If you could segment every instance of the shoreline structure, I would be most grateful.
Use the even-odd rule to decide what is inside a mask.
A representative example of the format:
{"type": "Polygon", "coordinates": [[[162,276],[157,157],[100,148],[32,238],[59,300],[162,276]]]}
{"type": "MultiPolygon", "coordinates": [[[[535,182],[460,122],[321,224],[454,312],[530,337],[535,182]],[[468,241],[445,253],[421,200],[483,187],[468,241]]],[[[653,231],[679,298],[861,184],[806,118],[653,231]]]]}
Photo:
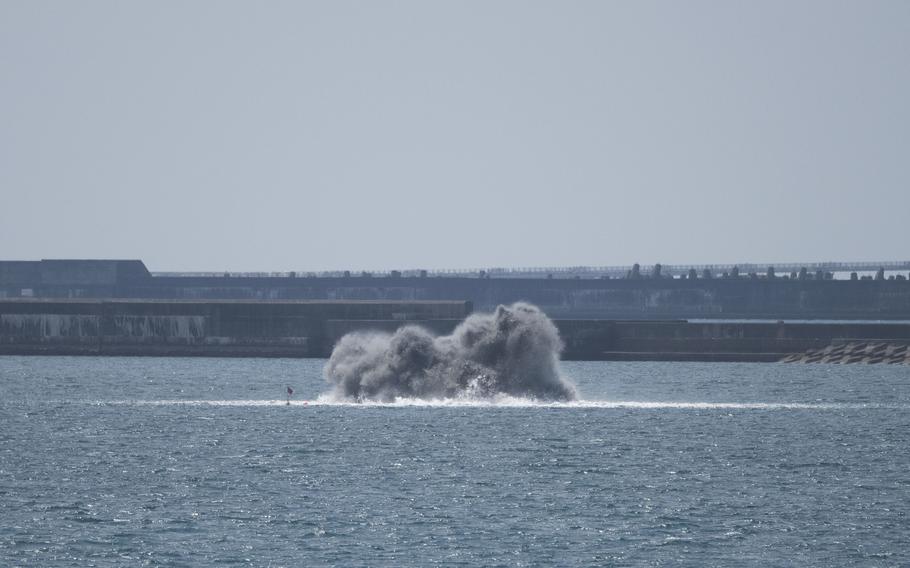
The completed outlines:
{"type": "MultiPolygon", "coordinates": [[[[393,332],[404,325],[418,325],[436,334],[448,334],[473,311],[471,302],[294,301],[9,299],[0,301],[0,355],[204,356],[209,357],[329,357],[337,340],[352,331],[393,332]]],[[[670,320],[590,320],[553,319],[565,345],[562,360],[773,362],[910,363],[910,323],[702,321],[670,320]]]]}
{"type": "Polygon", "coordinates": [[[417,324],[436,334],[449,334],[467,315],[522,301],[538,306],[556,325],[565,344],[563,360],[771,361],[910,363],[910,280],[897,270],[907,269],[910,263],[820,263],[780,276],[772,265],[759,273],[754,265],[735,266],[675,267],[648,266],[550,269],[496,269],[464,272],[392,271],[384,273],[280,273],[258,274],[150,273],[139,260],[45,260],[37,261],[0,261],[0,354],[77,355],[327,357],[337,341],[348,332],[369,330],[392,332],[405,324],[417,324]],[[835,279],[832,270],[869,269],[851,279],[835,279]],[[613,274],[629,268],[621,278],[613,274]]]}

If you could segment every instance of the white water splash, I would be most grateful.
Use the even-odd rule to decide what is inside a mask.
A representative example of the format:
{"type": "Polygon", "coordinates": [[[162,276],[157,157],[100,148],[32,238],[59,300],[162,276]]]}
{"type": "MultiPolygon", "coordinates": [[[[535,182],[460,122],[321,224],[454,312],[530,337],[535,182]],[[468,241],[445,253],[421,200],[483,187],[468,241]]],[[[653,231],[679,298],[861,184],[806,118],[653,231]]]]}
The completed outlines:
{"type": "Polygon", "coordinates": [[[468,316],[450,335],[438,337],[419,326],[405,326],[390,334],[367,332],[357,332],[346,335],[338,341],[325,368],[325,377],[333,387],[331,395],[338,401],[390,402],[406,397],[420,398],[430,401],[440,398],[496,398],[500,396],[533,397],[555,401],[570,401],[578,398],[574,384],[559,373],[559,354],[563,346],[557,328],[549,318],[535,306],[520,302],[507,306],[500,305],[493,313],[478,313],[468,316]]]}
{"type": "Polygon", "coordinates": [[[287,402],[283,399],[191,400],[129,400],[45,401],[46,404],[86,404],[102,406],[175,406],[198,407],[270,407],[274,406],[309,407],[392,408],[538,408],[569,409],[697,410],[856,410],[877,409],[910,410],[910,404],[862,403],[811,403],[789,402],[709,402],[675,401],[621,401],[581,400],[566,402],[539,401],[530,399],[502,396],[491,399],[472,400],[466,399],[436,399],[400,398],[390,402],[359,402],[338,401],[324,395],[314,400],[299,400],[287,402]]]}

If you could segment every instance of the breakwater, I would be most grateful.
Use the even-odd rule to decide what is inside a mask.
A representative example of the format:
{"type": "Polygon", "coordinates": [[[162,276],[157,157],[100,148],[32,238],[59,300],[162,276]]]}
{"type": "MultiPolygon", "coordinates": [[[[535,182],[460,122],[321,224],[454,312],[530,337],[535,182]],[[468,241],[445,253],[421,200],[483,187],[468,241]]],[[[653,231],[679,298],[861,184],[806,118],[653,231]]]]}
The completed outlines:
{"type": "Polygon", "coordinates": [[[257,301],[52,300],[24,300],[0,300],[0,354],[217,356],[326,357],[340,334],[353,327],[359,329],[386,328],[407,323],[418,323],[433,329],[450,329],[473,310],[469,302],[423,302],[257,301]]]}
{"type": "Polygon", "coordinates": [[[782,361],[788,363],[810,363],[853,364],[857,363],[876,364],[882,363],[910,365],[910,342],[905,341],[901,342],[866,340],[836,340],[831,344],[823,348],[810,349],[802,353],[795,353],[785,357],[782,361]]]}
{"type": "Polygon", "coordinates": [[[589,277],[557,278],[550,274],[521,278],[490,278],[488,273],[474,276],[389,273],[385,275],[362,273],[313,276],[291,273],[276,275],[153,275],[141,261],[50,260],[29,262],[0,262],[0,298],[148,298],[178,300],[369,300],[391,302],[424,301],[470,301],[478,311],[492,311],[497,305],[525,301],[538,306],[554,319],[749,319],[910,320],[910,282],[904,274],[833,281],[827,273],[805,271],[779,276],[769,267],[764,274],[732,272],[725,276],[706,271],[673,277],[654,269],[650,275],[632,270],[627,278],[589,277]]]}
{"type": "MultiPolygon", "coordinates": [[[[566,343],[565,358],[628,361],[796,362],[819,362],[822,358],[805,356],[841,345],[867,345],[884,343],[890,345],[888,354],[903,353],[899,347],[910,345],[910,324],[902,323],[798,322],[727,322],[556,320],[557,325],[566,343]]],[[[849,357],[836,359],[832,356],[826,362],[851,363],[910,363],[897,357],[849,357]]]]}
{"type": "MultiPolygon", "coordinates": [[[[448,334],[473,310],[469,302],[285,301],[241,301],[63,300],[14,299],[0,301],[0,354],[327,357],[338,340],[349,332],[370,330],[392,332],[404,325],[417,324],[436,334],[448,334]]],[[[554,319],[564,345],[564,360],[767,361],[778,361],[838,344],[882,342],[897,346],[910,344],[910,324],[894,323],[691,322],[684,320],[600,320],[554,319]]],[[[893,358],[881,358],[881,362],[892,362],[893,358]]],[[[874,358],[855,362],[877,362],[874,358]]]]}

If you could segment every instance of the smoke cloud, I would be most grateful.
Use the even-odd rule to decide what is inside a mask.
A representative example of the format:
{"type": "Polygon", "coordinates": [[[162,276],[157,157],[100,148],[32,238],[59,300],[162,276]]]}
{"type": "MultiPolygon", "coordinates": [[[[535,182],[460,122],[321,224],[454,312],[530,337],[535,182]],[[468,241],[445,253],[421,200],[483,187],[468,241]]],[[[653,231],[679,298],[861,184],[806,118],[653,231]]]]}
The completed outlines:
{"type": "Polygon", "coordinates": [[[487,398],[500,395],[558,401],[575,400],[575,386],[559,375],[559,359],[562,343],[555,325],[538,307],[518,302],[510,306],[500,306],[492,313],[471,315],[448,336],[435,336],[425,329],[415,326],[402,327],[394,333],[358,332],[345,335],[337,344],[325,368],[325,377],[334,386],[332,397],[343,400],[391,402],[398,398],[487,398]]]}

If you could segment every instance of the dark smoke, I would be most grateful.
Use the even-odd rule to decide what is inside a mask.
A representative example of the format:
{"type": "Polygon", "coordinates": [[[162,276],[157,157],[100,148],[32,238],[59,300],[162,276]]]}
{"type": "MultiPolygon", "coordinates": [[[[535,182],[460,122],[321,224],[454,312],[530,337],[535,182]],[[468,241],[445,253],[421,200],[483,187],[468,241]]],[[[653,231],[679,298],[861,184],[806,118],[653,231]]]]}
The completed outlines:
{"type": "Polygon", "coordinates": [[[485,398],[501,395],[548,400],[575,400],[575,387],[560,376],[558,362],[562,344],[556,328],[550,319],[536,307],[525,303],[517,303],[510,306],[499,306],[493,314],[472,314],[455,329],[452,335],[436,337],[426,330],[416,326],[404,326],[391,335],[383,333],[352,333],[344,336],[336,345],[325,369],[327,380],[334,385],[333,397],[344,400],[389,402],[398,398],[485,398]]]}

